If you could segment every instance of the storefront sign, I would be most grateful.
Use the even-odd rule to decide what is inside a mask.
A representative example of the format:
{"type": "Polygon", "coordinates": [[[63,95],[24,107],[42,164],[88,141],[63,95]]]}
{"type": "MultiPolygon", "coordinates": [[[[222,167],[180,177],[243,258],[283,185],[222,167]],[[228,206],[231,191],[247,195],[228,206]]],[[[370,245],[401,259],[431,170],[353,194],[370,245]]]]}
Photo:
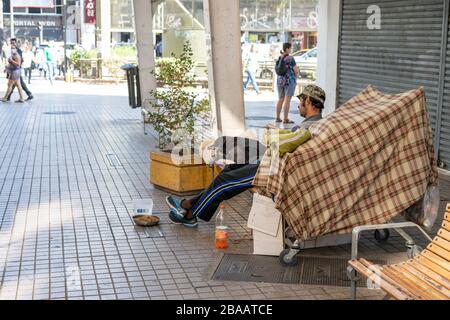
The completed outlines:
{"type": "Polygon", "coordinates": [[[15,1],[11,1],[14,7],[20,7],[25,8],[23,7],[42,8],[53,8],[54,6],[54,0],[13,0],[15,1]]]}
{"type": "MultiPolygon", "coordinates": [[[[62,28],[63,25],[62,21],[62,17],[58,16],[47,16],[43,17],[38,15],[26,15],[20,16],[18,15],[14,20],[15,27],[24,28],[38,28],[39,25],[45,28],[62,28]]],[[[11,22],[9,17],[5,17],[4,21],[5,27],[10,27],[10,22],[11,22]]]]}
{"type": "Polygon", "coordinates": [[[95,24],[96,22],[96,0],[85,0],[85,23],[90,24],[95,24]]]}

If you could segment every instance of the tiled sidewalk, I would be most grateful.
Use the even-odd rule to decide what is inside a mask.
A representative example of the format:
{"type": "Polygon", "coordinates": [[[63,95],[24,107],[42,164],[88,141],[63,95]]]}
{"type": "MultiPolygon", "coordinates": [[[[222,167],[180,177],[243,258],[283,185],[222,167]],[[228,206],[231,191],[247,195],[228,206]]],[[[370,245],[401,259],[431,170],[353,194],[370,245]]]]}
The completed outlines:
{"type": "MultiPolygon", "coordinates": [[[[0,299],[349,299],[349,288],[211,281],[206,277],[208,269],[220,254],[213,247],[214,223],[201,223],[196,231],[169,224],[166,214],[165,193],[155,189],[148,183],[149,169],[148,153],[155,145],[154,138],[144,135],[139,110],[128,109],[126,97],[68,95],[48,95],[45,100],[22,105],[0,104],[0,299]],[[153,197],[156,212],[160,213],[163,238],[147,238],[142,229],[134,227],[132,220],[133,200],[153,197]],[[111,165],[115,157],[120,161],[119,165],[111,165]]],[[[228,252],[250,253],[253,245],[245,224],[252,196],[246,193],[226,203],[226,212],[232,228],[231,238],[236,240],[228,252]]],[[[388,244],[378,245],[370,236],[364,239],[362,252],[373,256],[404,252],[403,241],[394,235],[388,244]]],[[[349,257],[349,246],[308,251],[314,253],[349,257]]],[[[360,298],[379,299],[384,296],[378,291],[360,290],[360,298]]]]}

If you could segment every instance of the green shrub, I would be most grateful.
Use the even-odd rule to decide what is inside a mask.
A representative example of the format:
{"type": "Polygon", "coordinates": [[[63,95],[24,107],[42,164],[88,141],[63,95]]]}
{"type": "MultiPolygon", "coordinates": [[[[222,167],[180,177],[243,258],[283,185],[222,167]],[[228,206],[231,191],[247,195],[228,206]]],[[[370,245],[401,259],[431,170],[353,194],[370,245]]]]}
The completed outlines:
{"type": "Polygon", "coordinates": [[[195,131],[195,123],[197,118],[201,113],[209,110],[209,102],[207,98],[196,102],[198,95],[190,90],[193,86],[195,78],[192,73],[195,64],[193,58],[192,48],[189,42],[185,42],[183,51],[179,57],[172,54],[170,58],[158,59],[156,68],[153,72],[158,82],[162,85],[162,90],[152,90],[151,94],[154,99],[150,104],[154,111],[148,113],[147,122],[153,125],[154,129],[160,135],[159,144],[159,148],[164,149],[170,145],[174,146],[183,141],[193,142],[195,131]]]}
{"type": "Polygon", "coordinates": [[[137,50],[135,46],[118,46],[113,48],[112,49],[112,57],[115,58],[126,58],[135,59],[137,56],[137,50]]]}

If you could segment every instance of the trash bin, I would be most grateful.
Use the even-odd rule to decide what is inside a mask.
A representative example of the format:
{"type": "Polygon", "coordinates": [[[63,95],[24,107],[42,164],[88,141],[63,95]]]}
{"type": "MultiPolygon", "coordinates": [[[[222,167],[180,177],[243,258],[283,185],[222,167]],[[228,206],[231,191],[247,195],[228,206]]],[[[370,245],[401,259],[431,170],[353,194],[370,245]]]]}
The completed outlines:
{"type": "Polygon", "coordinates": [[[126,64],[121,67],[121,69],[126,71],[128,87],[129,99],[129,104],[133,109],[136,108],[141,107],[141,94],[140,89],[139,70],[138,66],[137,66],[133,64],[126,64]]]}

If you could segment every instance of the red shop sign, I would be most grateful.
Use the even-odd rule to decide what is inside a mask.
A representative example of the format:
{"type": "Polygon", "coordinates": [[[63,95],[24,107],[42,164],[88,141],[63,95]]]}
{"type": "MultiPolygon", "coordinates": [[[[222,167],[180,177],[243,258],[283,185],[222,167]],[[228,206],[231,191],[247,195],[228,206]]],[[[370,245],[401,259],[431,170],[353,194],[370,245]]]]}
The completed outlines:
{"type": "Polygon", "coordinates": [[[85,0],[85,9],[84,7],[85,13],[85,23],[91,24],[95,24],[96,22],[96,0],[85,0]]]}

